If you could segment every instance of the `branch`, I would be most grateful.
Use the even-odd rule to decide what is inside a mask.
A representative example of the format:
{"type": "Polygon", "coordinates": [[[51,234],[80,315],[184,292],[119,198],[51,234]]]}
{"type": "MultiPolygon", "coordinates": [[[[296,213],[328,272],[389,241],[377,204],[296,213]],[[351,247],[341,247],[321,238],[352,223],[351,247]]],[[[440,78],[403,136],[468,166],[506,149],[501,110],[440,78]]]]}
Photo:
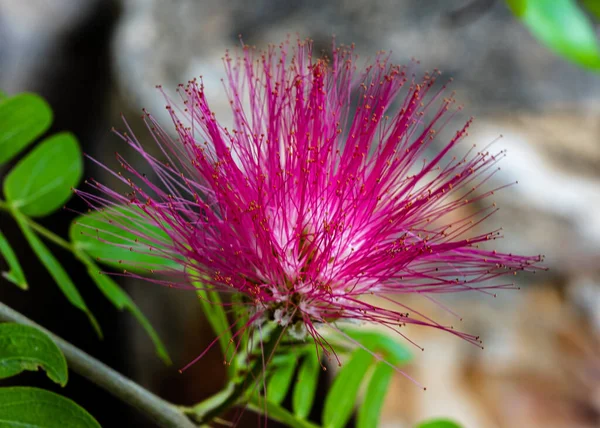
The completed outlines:
{"type": "Polygon", "coordinates": [[[47,334],[58,346],[62,351],[66,358],[70,369],[102,388],[116,397],[139,410],[158,425],[165,428],[193,428],[197,427],[175,406],[159,397],[122,375],[103,363],[64,340],[45,329],[23,315],[0,302],[0,322],[13,322],[34,327],[47,334]]]}

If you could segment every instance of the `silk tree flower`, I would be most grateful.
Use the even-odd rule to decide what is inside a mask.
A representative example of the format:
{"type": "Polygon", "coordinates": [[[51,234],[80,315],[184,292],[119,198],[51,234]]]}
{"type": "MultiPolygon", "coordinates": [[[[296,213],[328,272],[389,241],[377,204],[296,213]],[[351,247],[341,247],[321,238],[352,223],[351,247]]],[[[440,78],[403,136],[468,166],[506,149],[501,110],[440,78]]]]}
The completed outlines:
{"type": "Polygon", "coordinates": [[[401,303],[405,295],[420,294],[432,299],[435,294],[513,288],[513,284],[498,277],[535,270],[541,258],[501,253],[487,247],[502,231],[476,232],[496,208],[488,198],[497,188],[484,189],[504,152],[493,154],[472,147],[453,158],[454,149],[466,135],[471,119],[463,126],[433,156],[427,157],[440,130],[446,127],[459,109],[444,87],[434,86],[440,73],[426,74],[419,79],[406,67],[391,64],[388,54],[380,53],[363,69],[358,69],[352,47],[335,47],[330,58],[313,59],[312,43],[300,41],[294,46],[288,41],[261,52],[244,45],[238,57],[226,52],[224,85],[231,108],[233,127],[224,127],[210,107],[201,78],[179,86],[180,101],[173,101],[163,91],[175,131],[163,129],[152,115],[144,111],[144,120],[165,160],[152,156],[130,131],[119,135],[146,161],[148,168],[137,169],[117,154],[124,171],[113,174],[131,189],[126,195],[92,180],[102,196],[79,192],[95,208],[111,214],[111,222],[136,235],[136,241],[148,244],[148,250],[177,262],[180,270],[161,269],[172,278],[150,280],[169,286],[194,289],[199,282],[212,290],[237,294],[251,317],[235,336],[246,333],[270,319],[298,338],[311,335],[324,350],[326,344],[319,326],[335,326],[342,321],[373,322],[397,332],[400,326],[412,324],[446,330],[477,345],[479,338],[438,323],[401,303]],[[116,207],[125,205],[137,213],[137,219],[163,230],[162,235],[120,220],[116,207]],[[378,296],[391,303],[384,308],[369,302],[368,296],[378,296]]]}

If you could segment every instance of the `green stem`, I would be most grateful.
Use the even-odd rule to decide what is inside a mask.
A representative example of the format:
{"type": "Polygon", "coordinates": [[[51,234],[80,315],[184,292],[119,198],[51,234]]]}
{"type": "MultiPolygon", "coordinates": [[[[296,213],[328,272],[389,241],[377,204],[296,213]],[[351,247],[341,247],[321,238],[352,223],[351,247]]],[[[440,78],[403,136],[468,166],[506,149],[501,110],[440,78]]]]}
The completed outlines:
{"type": "Polygon", "coordinates": [[[167,428],[192,428],[196,426],[174,405],[157,396],[76,347],[45,329],[26,317],[0,302],[0,322],[13,322],[34,327],[48,335],[58,346],[66,357],[69,368],[105,390],[124,402],[138,409],[158,425],[167,428]]]}
{"type": "MultiPolygon", "coordinates": [[[[87,255],[77,248],[70,242],[64,239],[33,220],[29,217],[25,215],[20,215],[21,220],[27,223],[27,225],[39,235],[67,251],[71,252],[73,256],[89,269],[98,269],[96,265],[87,255]]],[[[12,210],[9,204],[4,201],[0,200],[0,210],[3,210],[9,213],[15,218],[15,214],[12,210]]]]}
{"type": "Polygon", "coordinates": [[[230,381],[226,387],[218,393],[204,401],[190,408],[183,408],[183,411],[195,422],[201,425],[208,423],[218,416],[223,415],[226,411],[248,399],[247,394],[248,389],[252,388],[261,378],[264,373],[264,364],[268,364],[274,353],[285,331],[284,328],[278,326],[270,332],[266,338],[262,340],[262,347],[256,349],[261,351],[263,358],[256,358],[251,362],[248,370],[244,373],[230,381]]]}
{"type": "Polygon", "coordinates": [[[71,252],[74,252],[74,248],[70,243],[54,233],[37,223],[29,217],[24,216],[29,226],[40,235],[64,249],[71,252]]]}
{"type": "MultiPolygon", "coordinates": [[[[74,249],[70,243],[62,238],[56,234],[47,229],[27,216],[24,215],[23,218],[31,228],[37,232],[40,235],[64,249],[70,252],[74,252],[74,249]]],[[[0,200],[0,210],[7,211],[5,212],[11,213],[11,209],[9,204],[4,201],[0,200]]]]}

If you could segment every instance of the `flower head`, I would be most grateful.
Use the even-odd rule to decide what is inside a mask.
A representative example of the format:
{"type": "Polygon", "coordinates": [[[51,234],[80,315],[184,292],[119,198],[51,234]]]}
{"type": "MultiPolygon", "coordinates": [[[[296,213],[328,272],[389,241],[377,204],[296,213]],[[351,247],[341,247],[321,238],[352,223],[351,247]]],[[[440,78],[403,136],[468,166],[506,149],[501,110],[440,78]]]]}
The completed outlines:
{"type": "Polygon", "coordinates": [[[402,305],[402,295],[417,293],[429,296],[440,293],[513,287],[510,283],[492,281],[503,275],[534,269],[540,258],[499,253],[483,244],[500,236],[499,230],[478,234],[474,228],[497,209],[485,198],[497,190],[484,188],[504,153],[491,154],[472,147],[456,158],[449,154],[467,133],[470,120],[431,156],[436,135],[459,110],[444,89],[434,89],[438,72],[418,79],[405,67],[392,64],[388,55],[381,53],[364,69],[357,69],[353,48],[335,48],[330,58],[314,59],[311,42],[285,43],[260,52],[245,45],[238,58],[226,53],[224,86],[231,106],[233,127],[222,126],[210,107],[201,78],[179,86],[180,103],[166,98],[176,137],[160,127],[154,117],[145,112],[144,119],[167,162],[153,158],[131,133],[120,134],[149,164],[155,176],[150,178],[118,156],[125,173],[117,176],[132,189],[126,196],[95,182],[105,196],[84,195],[97,209],[125,205],[136,211],[138,218],[163,230],[163,235],[154,234],[147,228],[127,228],[158,252],[180,264],[179,281],[154,281],[192,289],[199,282],[210,289],[244,296],[236,302],[249,306],[250,317],[245,329],[272,319],[297,337],[313,336],[320,344],[318,326],[344,320],[369,321],[396,330],[400,325],[417,324],[446,329],[474,343],[478,338],[452,330],[402,305]],[[364,298],[375,295],[389,300],[395,309],[379,307],[364,298]]]}

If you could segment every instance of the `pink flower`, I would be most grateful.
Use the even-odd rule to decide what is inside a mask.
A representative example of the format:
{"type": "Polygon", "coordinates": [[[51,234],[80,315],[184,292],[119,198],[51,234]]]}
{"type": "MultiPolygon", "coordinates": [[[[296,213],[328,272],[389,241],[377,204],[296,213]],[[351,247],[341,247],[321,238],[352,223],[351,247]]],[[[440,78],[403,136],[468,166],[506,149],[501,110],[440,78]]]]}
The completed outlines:
{"type": "Polygon", "coordinates": [[[242,294],[252,316],[243,330],[272,319],[299,338],[309,334],[322,345],[318,326],[341,320],[368,321],[397,330],[401,324],[419,324],[446,330],[476,344],[478,338],[449,328],[403,306],[403,295],[419,293],[429,296],[441,293],[514,287],[510,282],[495,282],[499,277],[537,268],[534,264],[542,258],[500,253],[489,249],[487,241],[496,239],[501,232],[476,233],[474,228],[497,209],[485,198],[498,189],[485,190],[483,186],[496,171],[502,152],[494,155],[473,147],[459,157],[448,155],[466,135],[470,120],[433,157],[428,153],[437,134],[457,112],[452,97],[445,97],[445,87],[434,89],[437,73],[418,80],[404,67],[391,64],[388,55],[380,54],[363,70],[357,71],[352,48],[335,48],[331,58],[314,59],[311,42],[298,42],[290,52],[289,41],[261,53],[245,45],[239,58],[225,54],[225,87],[232,111],[233,128],[222,127],[209,105],[201,78],[178,88],[183,102],[175,103],[165,95],[177,138],[173,138],[146,112],[144,119],[167,162],[152,157],[130,132],[120,136],[146,160],[155,177],[148,177],[118,156],[127,176],[117,176],[132,189],[126,196],[98,183],[94,184],[105,196],[83,195],[96,209],[128,204],[147,222],[163,229],[166,239],[143,228],[122,227],[139,235],[139,239],[152,245],[153,251],[180,263],[177,283],[154,278],[155,282],[191,289],[196,281],[217,291],[242,294]],[[374,295],[390,301],[389,308],[379,307],[364,299],[374,295]]]}

